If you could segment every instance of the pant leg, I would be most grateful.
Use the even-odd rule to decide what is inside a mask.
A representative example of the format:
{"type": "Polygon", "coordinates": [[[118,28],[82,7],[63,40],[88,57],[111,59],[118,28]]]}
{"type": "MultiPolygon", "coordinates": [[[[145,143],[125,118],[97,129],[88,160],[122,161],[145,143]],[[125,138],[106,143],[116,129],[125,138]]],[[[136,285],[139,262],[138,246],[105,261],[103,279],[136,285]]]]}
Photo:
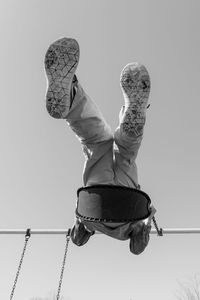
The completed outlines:
{"type": "MultiPolygon", "coordinates": [[[[140,134],[136,136],[137,135],[128,136],[123,129],[123,117],[120,113],[120,122],[119,126],[116,130],[114,136],[114,140],[115,144],[114,149],[114,165],[113,165],[115,177],[114,185],[124,186],[134,188],[140,188],[138,182],[138,177],[137,166],[135,161],[140,147],[143,136],[143,128],[141,128],[140,134]]],[[[87,228],[95,231],[99,231],[107,235],[116,239],[122,240],[126,240],[130,238],[131,233],[140,221],[131,222],[125,223],[116,223],[111,227],[109,223],[103,223],[83,221],[87,228]]]]}
{"type": "Polygon", "coordinates": [[[83,151],[86,157],[83,173],[83,182],[84,186],[88,185],[99,184],[112,184],[114,179],[113,166],[113,145],[114,141],[112,133],[110,128],[104,119],[99,109],[93,101],[89,97],[84,91],[80,84],[78,82],[77,87],[77,91],[71,108],[66,118],[68,124],[75,133],[82,145],[83,151]]]}
{"type": "MultiPolygon", "coordinates": [[[[138,179],[138,174],[136,162],[136,158],[142,141],[143,135],[143,129],[145,121],[143,123],[139,134],[134,134],[128,135],[124,129],[123,121],[125,118],[123,114],[124,107],[122,107],[119,118],[120,122],[118,127],[115,132],[114,137],[115,144],[114,155],[114,169],[116,177],[116,182],[117,184],[133,188],[139,188],[138,179]]],[[[131,118],[130,120],[130,128],[131,126],[131,118]]]]}

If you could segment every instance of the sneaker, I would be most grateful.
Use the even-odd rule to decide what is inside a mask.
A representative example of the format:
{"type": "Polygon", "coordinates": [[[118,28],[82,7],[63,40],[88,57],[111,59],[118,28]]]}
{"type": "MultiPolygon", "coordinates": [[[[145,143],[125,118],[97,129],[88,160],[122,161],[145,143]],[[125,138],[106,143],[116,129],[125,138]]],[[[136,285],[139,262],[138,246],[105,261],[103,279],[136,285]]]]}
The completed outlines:
{"type": "Polygon", "coordinates": [[[71,238],[72,242],[78,246],[81,246],[88,242],[89,238],[96,232],[87,230],[86,226],[78,219],[77,218],[76,223],[72,229],[71,234],[71,238]]]}
{"type": "Polygon", "coordinates": [[[46,106],[47,110],[52,117],[61,119],[65,119],[67,115],[72,104],[71,92],[72,88],[72,83],[74,79],[75,72],[78,65],[79,59],[79,47],[78,42],[74,39],[64,37],[56,41],[50,45],[45,56],[45,69],[47,77],[48,83],[48,87],[46,95],[46,106]]]}
{"type": "Polygon", "coordinates": [[[125,104],[123,108],[121,120],[122,130],[129,136],[141,136],[143,132],[143,128],[145,123],[147,106],[150,90],[150,78],[147,69],[142,65],[138,63],[131,63],[126,65],[122,71],[120,78],[120,85],[124,96],[125,104]]]}
{"type": "Polygon", "coordinates": [[[135,227],[133,231],[131,232],[130,237],[130,250],[133,254],[138,255],[142,253],[148,245],[150,237],[151,225],[146,225],[142,222],[139,222],[135,227]]]}

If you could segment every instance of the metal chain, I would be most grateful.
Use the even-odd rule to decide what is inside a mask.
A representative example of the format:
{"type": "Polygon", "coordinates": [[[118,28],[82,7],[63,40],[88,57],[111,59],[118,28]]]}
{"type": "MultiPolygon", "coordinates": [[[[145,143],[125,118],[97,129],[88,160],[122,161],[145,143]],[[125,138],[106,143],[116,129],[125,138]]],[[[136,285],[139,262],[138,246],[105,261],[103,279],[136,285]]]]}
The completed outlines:
{"type": "Polygon", "coordinates": [[[60,277],[58,289],[57,293],[56,300],[59,300],[60,298],[60,293],[62,285],[62,283],[64,272],[66,260],[67,252],[68,252],[68,248],[71,236],[71,229],[69,229],[67,234],[66,237],[66,242],[64,256],[62,264],[61,272],[60,277]]]}
{"type": "Polygon", "coordinates": [[[22,253],[21,257],[17,271],[14,282],[10,296],[10,300],[14,299],[13,298],[16,286],[20,272],[23,261],[25,254],[28,242],[31,235],[31,230],[29,229],[27,229],[25,237],[25,242],[22,253]]]}
{"type": "Polygon", "coordinates": [[[155,217],[153,215],[152,220],[159,236],[163,236],[163,230],[161,227],[159,230],[159,228],[156,221],[155,217]]]}

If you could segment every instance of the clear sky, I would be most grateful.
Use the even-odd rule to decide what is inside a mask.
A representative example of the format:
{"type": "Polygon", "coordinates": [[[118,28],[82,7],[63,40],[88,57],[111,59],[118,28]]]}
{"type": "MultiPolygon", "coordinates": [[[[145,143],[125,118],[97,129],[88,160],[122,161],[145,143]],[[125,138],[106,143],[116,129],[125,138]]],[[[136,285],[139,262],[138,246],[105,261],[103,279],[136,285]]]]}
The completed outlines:
{"type": "MultiPolygon", "coordinates": [[[[139,61],[146,66],[151,76],[152,88],[150,98],[151,107],[148,111],[144,138],[137,160],[141,188],[149,194],[157,211],[157,220],[162,227],[200,227],[199,171],[200,163],[199,119],[200,39],[200,2],[196,0],[127,0],[121,1],[97,0],[45,0],[1,0],[0,6],[1,64],[0,72],[1,90],[1,107],[0,130],[1,134],[0,179],[0,228],[67,228],[73,225],[77,187],[82,186],[82,169],[84,160],[78,140],[67,126],[65,121],[52,119],[46,112],[45,101],[46,81],[43,64],[45,53],[50,43],[63,36],[76,38],[79,42],[81,50],[81,58],[77,73],[81,83],[87,92],[97,103],[113,130],[118,124],[118,114],[123,101],[118,79],[122,69],[128,62],[139,61]]],[[[64,278],[62,293],[66,300],[135,300],[154,299],[170,300],[176,298],[177,282],[192,276],[200,271],[200,235],[168,235],[160,238],[152,234],[149,246],[143,254],[135,256],[129,252],[128,241],[122,242],[100,235],[95,235],[85,247],[78,248],[71,243],[64,278]]],[[[50,291],[56,290],[58,283],[65,241],[65,236],[32,236],[30,240],[14,300],[30,299],[37,296],[45,298],[50,291]]],[[[11,289],[24,240],[24,236],[0,236],[0,299],[8,299],[11,289]]]]}

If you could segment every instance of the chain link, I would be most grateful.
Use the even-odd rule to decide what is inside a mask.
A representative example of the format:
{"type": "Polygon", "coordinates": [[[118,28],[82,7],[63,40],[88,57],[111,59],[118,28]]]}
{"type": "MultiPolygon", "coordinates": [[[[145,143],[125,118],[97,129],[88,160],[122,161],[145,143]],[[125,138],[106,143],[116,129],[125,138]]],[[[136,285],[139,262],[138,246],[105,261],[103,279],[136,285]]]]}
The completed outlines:
{"type": "Polygon", "coordinates": [[[152,220],[157,231],[157,233],[159,236],[163,236],[163,230],[161,227],[159,230],[159,228],[156,221],[155,217],[153,216],[152,220]]]}
{"type": "Polygon", "coordinates": [[[62,283],[64,272],[66,260],[67,252],[68,252],[68,248],[71,236],[71,229],[69,229],[67,234],[66,237],[66,242],[64,256],[62,264],[61,272],[60,277],[58,289],[57,293],[56,300],[59,300],[60,298],[60,293],[62,285],[62,283]]]}
{"type": "Polygon", "coordinates": [[[17,271],[14,282],[10,296],[10,300],[14,299],[13,298],[16,286],[20,272],[23,261],[25,254],[27,246],[30,236],[30,229],[27,229],[25,237],[25,242],[22,253],[21,257],[17,271]]]}

